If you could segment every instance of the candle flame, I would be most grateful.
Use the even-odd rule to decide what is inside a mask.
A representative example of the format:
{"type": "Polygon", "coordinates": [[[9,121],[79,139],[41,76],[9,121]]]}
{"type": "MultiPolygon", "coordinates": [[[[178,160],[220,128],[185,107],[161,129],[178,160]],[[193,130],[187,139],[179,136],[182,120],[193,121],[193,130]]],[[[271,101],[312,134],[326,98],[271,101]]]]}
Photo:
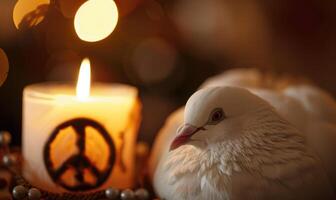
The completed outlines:
{"type": "Polygon", "coordinates": [[[83,100],[87,99],[90,95],[91,76],[90,62],[88,58],[86,58],[82,61],[81,65],[78,78],[76,91],[77,95],[77,97],[79,100],[83,100]]]}

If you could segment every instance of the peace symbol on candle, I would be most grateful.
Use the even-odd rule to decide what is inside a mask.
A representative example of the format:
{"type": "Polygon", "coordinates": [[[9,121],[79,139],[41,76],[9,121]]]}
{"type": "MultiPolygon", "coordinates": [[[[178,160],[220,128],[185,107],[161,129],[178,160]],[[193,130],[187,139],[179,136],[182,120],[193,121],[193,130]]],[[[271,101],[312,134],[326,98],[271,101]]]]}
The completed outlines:
{"type": "MultiPolygon", "coordinates": [[[[57,184],[70,191],[79,191],[95,189],[102,185],[107,179],[111,173],[115,160],[115,146],[111,137],[104,127],[96,121],[85,118],[77,118],[65,122],[56,127],[45,144],[44,151],[44,162],[47,170],[52,180],[57,184]],[[64,162],[55,166],[52,153],[52,148],[57,148],[57,141],[60,136],[60,133],[67,128],[73,128],[76,138],[74,142],[76,151],[72,155],[68,155],[64,162]],[[98,133],[107,147],[109,153],[100,153],[99,156],[102,160],[106,155],[107,162],[103,169],[99,169],[96,163],[92,162],[93,158],[89,156],[87,147],[86,143],[88,143],[87,136],[88,138],[87,129],[89,127],[93,129],[98,133]]],[[[99,146],[95,147],[99,149],[99,146]]]]}

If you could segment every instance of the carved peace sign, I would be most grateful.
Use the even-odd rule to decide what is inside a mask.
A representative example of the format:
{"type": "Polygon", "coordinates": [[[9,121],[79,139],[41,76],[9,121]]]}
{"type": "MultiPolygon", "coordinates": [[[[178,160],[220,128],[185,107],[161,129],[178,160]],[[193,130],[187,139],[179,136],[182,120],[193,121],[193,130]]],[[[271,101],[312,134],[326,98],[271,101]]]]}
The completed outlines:
{"type": "Polygon", "coordinates": [[[68,190],[73,191],[78,191],[89,190],[97,188],[103,184],[109,176],[112,170],[115,160],[115,146],[109,134],[103,126],[97,122],[86,118],[77,118],[61,124],[55,128],[45,145],[44,150],[44,161],[47,171],[54,182],[68,190]],[[75,144],[77,151],[58,166],[56,167],[52,159],[51,148],[54,148],[57,138],[62,130],[69,128],[69,127],[73,128],[76,138],[75,144]],[[86,149],[87,137],[86,128],[93,128],[102,138],[108,148],[108,155],[98,155],[101,156],[108,156],[106,165],[103,169],[99,169],[86,153],[89,149],[86,149]],[[75,180],[70,183],[63,176],[69,177],[69,172],[73,173],[72,179],[75,180]],[[88,181],[86,176],[87,172],[91,174],[90,181],[88,181]]]}

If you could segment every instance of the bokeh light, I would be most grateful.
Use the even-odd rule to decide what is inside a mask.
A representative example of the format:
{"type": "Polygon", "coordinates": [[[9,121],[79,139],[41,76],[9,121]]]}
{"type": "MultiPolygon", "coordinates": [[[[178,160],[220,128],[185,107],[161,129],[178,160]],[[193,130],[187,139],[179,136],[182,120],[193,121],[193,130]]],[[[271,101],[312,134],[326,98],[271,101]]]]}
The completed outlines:
{"type": "Polygon", "coordinates": [[[216,37],[216,33],[220,26],[227,25],[225,26],[230,26],[231,17],[229,12],[230,12],[221,0],[210,0],[205,3],[201,0],[179,0],[173,7],[171,14],[173,21],[182,35],[183,39],[187,42],[206,52],[211,51],[214,45],[214,43],[218,43],[218,38],[216,37]]]}
{"type": "Polygon", "coordinates": [[[145,5],[144,5],[146,13],[150,19],[157,21],[161,20],[164,16],[165,14],[163,8],[161,4],[155,0],[149,0],[147,1],[146,1],[145,5]]]}
{"type": "Polygon", "coordinates": [[[0,86],[4,83],[7,77],[9,69],[9,64],[7,56],[5,52],[0,48],[0,86]]]}
{"type": "Polygon", "coordinates": [[[12,0],[1,0],[0,3],[1,12],[0,13],[0,22],[1,26],[0,37],[0,43],[3,45],[7,44],[11,44],[15,39],[16,34],[18,33],[16,28],[15,27],[12,18],[13,20],[13,10],[16,2],[15,2],[12,0]]]}
{"type": "Polygon", "coordinates": [[[40,23],[44,18],[46,13],[47,13],[50,2],[50,0],[18,0],[14,8],[13,13],[13,20],[15,25],[17,29],[20,29],[34,26],[40,23]]]}
{"type": "Polygon", "coordinates": [[[113,0],[89,0],[82,5],[78,10],[75,16],[74,24],[76,32],[79,38],[85,41],[90,42],[94,42],[99,41],[107,37],[112,33],[116,26],[118,21],[118,10],[116,5],[113,0]]]}
{"type": "Polygon", "coordinates": [[[255,65],[266,66],[262,61],[269,57],[268,54],[269,32],[266,20],[267,20],[261,6],[254,1],[247,1],[243,3],[236,1],[208,0],[205,4],[203,0],[177,0],[170,12],[172,20],[192,53],[210,60],[221,61],[226,62],[230,57],[239,65],[244,66],[255,65]]]}
{"type": "Polygon", "coordinates": [[[170,76],[175,68],[177,63],[178,55],[176,49],[170,44],[165,40],[161,38],[150,38],[143,41],[137,46],[132,55],[131,60],[132,69],[138,79],[144,84],[153,84],[158,83],[164,80],[170,76]]]}

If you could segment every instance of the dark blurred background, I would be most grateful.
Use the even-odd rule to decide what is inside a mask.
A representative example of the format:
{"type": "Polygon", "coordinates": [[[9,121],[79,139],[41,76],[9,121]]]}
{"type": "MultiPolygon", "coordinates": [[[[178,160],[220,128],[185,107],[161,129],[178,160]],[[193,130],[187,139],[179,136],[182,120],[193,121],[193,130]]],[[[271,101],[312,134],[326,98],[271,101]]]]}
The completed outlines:
{"type": "MultiPolygon", "coordinates": [[[[185,102],[188,98],[206,78],[228,69],[236,67],[254,67],[276,72],[306,77],[336,96],[336,0],[248,0],[116,0],[120,15],[117,27],[107,39],[94,43],[83,42],[76,35],[73,24],[73,17],[76,10],[85,0],[54,0],[37,12],[31,13],[18,30],[13,24],[13,9],[17,0],[0,0],[0,48],[6,53],[9,63],[9,72],[7,80],[0,88],[0,129],[8,130],[15,134],[14,141],[20,145],[22,89],[28,84],[45,81],[76,81],[80,62],[85,57],[90,57],[93,74],[93,81],[116,82],[131,84],[139,88],[143,104],[143,118],[140,139],[151,143],[155,134],[162,125],[167,115],[185,102]],[[42,20],[40,24],[32,23],[36,19],[42,20]]],[[[27,0],[33,3],[37,0],[27,0]]]]}

